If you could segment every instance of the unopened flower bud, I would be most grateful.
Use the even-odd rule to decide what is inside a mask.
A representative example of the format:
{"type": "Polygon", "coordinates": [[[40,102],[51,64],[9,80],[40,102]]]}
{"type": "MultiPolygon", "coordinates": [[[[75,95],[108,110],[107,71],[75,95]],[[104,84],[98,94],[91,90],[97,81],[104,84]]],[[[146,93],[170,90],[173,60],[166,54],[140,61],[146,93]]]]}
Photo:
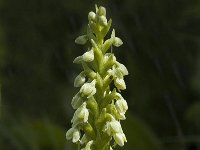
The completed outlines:
{"type": "Polygon", "coordinates": [[[73,62],[73,63],[77,64],[81,64],[82,60],[82,56],[79,56],[75,58],[73,62]]]}
{"type": "Polygon", "coordinates": [[[114,40],[113,45],[117,47],[121,46],[123,43],[121,39],[117,37],[115,37],[114,40]]]}
{"type": "Polygon", "coordinates": [[[66,133],[66,139],[68,140],[72,139],[73,136],[74,128],[70,128],[66,133]]]}
{"type": "Polygon", "coordinates": [[[92,48],[90,51],[84,53],[82,56],[83,61],[88,62],[92,62],[94,59],[94,53],[92,48]]]}
{"type": "Polygon", "coordinates": [[[84,72],[82,72],[75,78],[74,83],[74,87],[78,87],[82,86],[85,82],[86,79],[85,76],[84,72]]]}
{"type": "Polygon", "coordinates": [[[124,146],[124,142],[127,142],[126,138],[124,134],[125,133],[117,133],[113,135],[115,142],[120,146],[124,146]]]}
{"type": "Polygon", "coordinates": [[[107,20],[105,16],[100,16],[99,19],[99,24],[102,26],[106,26],[107,24],[107,20]]]}
{"type": "Polygon", "coordinates": [[[114,81],[114,83],[118,90],[125,90],[126,89],[126,85],[123,79],[124,78],[116,78],[114,81]]]}
{"type": "Polygon", "coordinates": [[[104,15],[102,16],[106,16],[106,11],[105,7],[100,6],[97,12],[98,15],[100,16],[104,15]]]}
{"type": "Polygon", "coordinates": [[[94,21],[95,19],[96,15],[92,10],[90,13],[89,11],[88,18],[89,21],[94,21]]]}
{"type": "Polygon", "coordinates": [[[96,93],[96,89],[95,84],[96,84],[96,80],[94,80],[90,83],[86,83],[81,87],[80,92],[82,96],[87,96],[88,98],[92,96],[96,93]]]}
{"type": "Polygon", "coordinates": [[[75,39],[75,43],[82,45],[84,45],[87,41],[88,40],[87,35],[83,35],[81,36],[80,36],[75,39]]]}
{"type": "Polygon", "coordinates": [[[81,97],[80,98],[80,93],[77,93],[73,98],[71,102],[71,106],[72,104],[73,109],[77,109],[82,105],[83,101],[81,97]]]}

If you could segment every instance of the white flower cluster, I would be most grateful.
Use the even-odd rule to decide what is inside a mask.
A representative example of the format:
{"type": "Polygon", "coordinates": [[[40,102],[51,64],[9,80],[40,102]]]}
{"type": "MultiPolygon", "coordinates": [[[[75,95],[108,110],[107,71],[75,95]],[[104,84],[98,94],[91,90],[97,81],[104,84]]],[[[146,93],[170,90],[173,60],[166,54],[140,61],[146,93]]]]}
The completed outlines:
{"type": "Polygon", "coordinates": [[[88,19],[89,21],[87,29],[87,34],[80,36],[76,38],[75,43],[82,45],[88,43],[90,48],[86,51],[83,55],[79,56],[74,59],[74,63],[81,64],[84,70],[75,78],[74,83],[74,87],[79,87],[80,89],[78,93],[74,96],[71,102],[72,107],[76,110],[73,117],[71,121],[72,127],[68,130],[66,134],[66,138],[74,143],[80,144],[82,149],[83,150],[105,150],[109,149],[112,150],[115,145],[123,146],[125,142],[127,142],[125,134],[123,132],[120,122],[120,120],[126,120],[125,114],[128,108],[127,102],[120,93],[121,91],[126,89],[126,85],[124,80],[124,76],[128,75],[128,71],[126,67],[122,64],[117,61],[116,58],[112,52],[106,52],[113,46],[118,47],[122,45],[123,43],[121,39],[115,35],[115,30],[113,29],[112,33],[110,38],[105,41],[103,40],[110,29],[112,20],[107,21],[106,14],[106,10],[103,6],[97,7],[96,5],[96,13],[91,11],[88,15],[88,19]],[[113,82],[116,87],[117,88],[111,89],[110,84],[113,82]],[[111,143],[112,139],[114,142],[113,146],[111,143]]]}

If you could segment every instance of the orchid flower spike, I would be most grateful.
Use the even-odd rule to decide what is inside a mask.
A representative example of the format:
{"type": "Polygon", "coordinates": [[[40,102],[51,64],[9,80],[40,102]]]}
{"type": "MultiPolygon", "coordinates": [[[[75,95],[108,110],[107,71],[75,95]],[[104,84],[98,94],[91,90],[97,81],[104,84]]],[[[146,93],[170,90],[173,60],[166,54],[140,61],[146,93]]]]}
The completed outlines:
{"type": "Polygon", "coordinates": [[[112,21],[111,19],[107,19],[105,7],[95,5],[96,11],[89,12],[88,17],[88,25],[86,34],[82,35],[75,39],[75,43],[88,46],[87,50],[82,55],[75,58],[73,62],[82,65],[83,69],[74,80],[74,87],[79,88],[79,90],[72,99],[71,104],[75,112],[71,121],[72,127],[66,132],[66,140],[72,140],[73,143],[79,144],[79,149],[84,150],[113,150],[116,145],[123,146],[127,140],[122,128],[120,121],[126,119],[125,114],[128,109],[127,101],[123,98],[120,92],[126,89],[125,76],[129,74],[126,66],[118,62],[112,50],[114,47],[118,47],[123,44],[122,40],[118,37],[116,35],[115,29],[113,29],[110,36],[106,36],[111,27],[112,21]],[[111,90],[111,85],[113,82],[115,87],[111,90]],[[109,38],[105,40],[105,37],[111,37],[109,38]]]}

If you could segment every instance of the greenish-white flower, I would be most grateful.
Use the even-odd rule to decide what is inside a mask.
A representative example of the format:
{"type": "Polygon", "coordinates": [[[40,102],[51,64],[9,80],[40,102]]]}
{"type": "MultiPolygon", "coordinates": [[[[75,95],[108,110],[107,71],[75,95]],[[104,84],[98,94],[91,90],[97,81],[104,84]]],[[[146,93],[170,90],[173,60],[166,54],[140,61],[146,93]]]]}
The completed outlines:
{"type": "Polygon", "coordinates": [[[88,16],[88,20],[91,21],[95,21],[96,15],[92,10],[91,12],[89,12],[88,16]]]}
{"type": "Polygon", "coordinates": [[[122,64],[118,62],[116,62],[118,70],[122,73],[123,76],[128,75],[128,71],[126,67],[122,64]]]}
{"type": "Polygon", "coordinates": [[[79,91],[72,99],[71,104],[73,108],[73,109],[77,109],[81,106],[83,102],[82,97],[81,98],[79,91]]]}
{"type": "Polygon", "coordinates": [[[121,133],[122,132],[121,123],[120,125],[119,121],[113,120],[114,121],[107,122],[103,130],[103,131],[108,133],[108,135],[114,135],[115,133],[119,133],[120,132],[121,133]]]}
{"type": "Polygon", "coordinates": [[[126,85],[124,79],[122,78],[116,78],[114,81],[114,83],[118,90],[125,90],[126,89],[126,85]]]}
{"type": "Polygon", "coordinates": [[[72,142],[75,143],[78,141],[79,141],[80,137],[80,131],[76,128],[73,127],[69,129],[66,134],[66,139],[68,139],[68,140],[72,139],[72,142]]]}
{"type": "Polygon", "coordinates": [[[115,30],[113,29],[111,36],[111,37],[113,41],[113,45],[117,47],[121,46],[123,44],[122,40],[118,37],[115,36],[115,30]]]}
{"type": "Polygon", "coordinates": [[[124,147],[124,142],[127,142],[126,138],[124,133],[115,133],[113,136],[115,141],[118,145],[122,147],[123,145],[124,147]]]}
{"type": "Polygon", "coordinates": [[[105,16],[100,16],[99,19],[99,24],[102,26],[106,26],[107,24],[107,20],[105,16]]]}
{"type": "Polygon", "coordinates": [[[117,47],[121,46],[123,43],[121,39],[117,37],[115,37],[114,40],[113,45],[117,47]]]}
{"type": "Polygon", "coordinates": [[[79,87],[83,85],[85,83],[86,79],[85,77],[86,77],[84,73],[85,72],[82,72],[75,78],[74,83],[74,87],[79,87]]]}
{"type": "Polygon", "coordinates": [[[94,59],[94,53],[92,48],[90,51],[84,53],[82,56],[83,61],[88,62],[92,62],[94,59]]]}
{"type": "Polygon", "coordinates": [[[101,16],[106,16],[106,11],[105,7],[100,6],[97,12],[98,15],[101,16]]]}
{"type": "Polygon", "coordinates": [[[125,114],[128,109],[128,105],[126,101],[127,100],[122,99],[118,99],[115,103],[116,108],[119,113],[125,114]]]}
{"type": "Polygon", "coordinates": [[[80,123],[83,123],[88,121],[89,113],[88,109],[86,107],[86,102],[84,102],[75,112],[73,117],[71,121],[73,124],[73,126],[75,126],[80,123]]]}
{"type": "Polygon", "coordinates": [[[81,64],[82,62],[82,56],[79,56],[75,58],[73,62],[73,63],[77,64],[81,64]]]}
{"type": "Polygon", "coordinates": [[[96,93],[96,89],[95,84],[96,84],[96,80],[95,78],[92,82],[88,83],[86,83],[81,87],[80,92],[82,96],[84,96],[88,97],[88,98],[92,96],[96,93]]]}
{"type": "Polygon", "coordinates": [[[86,44],[87,40],[88,40],[87,35],[83,35],[81,36],[80,36],[75,39],[75,43],[82,45],[86,44]]]}

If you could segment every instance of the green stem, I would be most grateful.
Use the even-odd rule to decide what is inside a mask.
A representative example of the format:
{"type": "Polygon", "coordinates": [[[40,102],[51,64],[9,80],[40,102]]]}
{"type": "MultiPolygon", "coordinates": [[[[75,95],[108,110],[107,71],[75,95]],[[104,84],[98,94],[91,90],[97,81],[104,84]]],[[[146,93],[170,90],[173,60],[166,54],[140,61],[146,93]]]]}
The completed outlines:
{"type": "Polygon", "coordinates": [[[78,143],[78,150],[82,150],[80,148],[80,143],[78,143]]]}

